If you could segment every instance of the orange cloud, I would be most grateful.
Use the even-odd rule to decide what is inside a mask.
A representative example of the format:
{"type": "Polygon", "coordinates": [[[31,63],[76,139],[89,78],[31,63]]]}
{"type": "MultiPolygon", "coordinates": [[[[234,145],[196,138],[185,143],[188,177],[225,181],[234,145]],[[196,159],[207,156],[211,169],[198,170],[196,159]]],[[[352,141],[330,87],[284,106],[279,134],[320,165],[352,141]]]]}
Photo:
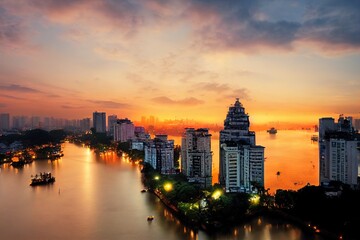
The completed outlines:
{"type": "Polygon", "coordinates": [[[204,102],[193,97],[178,100],[174,100],[164,96],[160,96],[162,97],[158,97],[151,99],[153,102],[164,105],[185,105],[187,106],[192,105],[196,105],[203,104],[204,102]]]}

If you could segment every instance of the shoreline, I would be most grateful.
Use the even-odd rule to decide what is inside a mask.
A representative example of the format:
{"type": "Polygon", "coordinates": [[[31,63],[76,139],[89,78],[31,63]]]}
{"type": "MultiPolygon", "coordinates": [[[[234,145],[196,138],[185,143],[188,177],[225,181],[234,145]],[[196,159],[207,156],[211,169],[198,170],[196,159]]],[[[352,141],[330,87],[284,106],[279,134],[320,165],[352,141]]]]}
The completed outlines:
{"type": "Polygon", "coordinates": [[[206,224],[207,223],[198,222],[191,219],[185,215],[181,213],[181,211],[167,200],[166,197],[156,190],[149,189],[148,192],[155,195],[164,205],[173,214],[185,225],[191,228],[195,231],[201,230],[210,233],[227,230],[240,224],[244,224],[249,221],[255,218],[260,217],[274,218],[280,220],[288,222],[299,228],[308,234],[315,235],[313,236],[319,235],[325,239],[334,240],[339,238],[336,234],[324,229],[319,232],[315,231],[314,226],[308,226],[310,225],[297,217],[289,214],[278,209],[274,209],[262,208],[250,214],[247,214],[237,221],[228,222],[224,223],[215,222],[206,224]]]}

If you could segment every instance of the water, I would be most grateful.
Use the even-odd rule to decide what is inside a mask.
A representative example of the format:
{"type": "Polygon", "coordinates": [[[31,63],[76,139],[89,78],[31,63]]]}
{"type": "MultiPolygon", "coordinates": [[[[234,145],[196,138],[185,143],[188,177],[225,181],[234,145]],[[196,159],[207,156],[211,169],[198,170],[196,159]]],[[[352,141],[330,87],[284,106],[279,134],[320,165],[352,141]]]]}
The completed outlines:
{"type": "MultiPolygon", "coordinates": [[[[197,233],[180,223],[162,204],[156,197],[149,193],[140,193],[143,186],[140,179],[139,166],[130,162],[124,158],[118,158],[114,153],[100,156],[95,154],[87,148],[65,143],[64,148],[64,158],[54,161],[36,161],[20,169],[16,169],[6,164],[0,166],[0,227],[1,239],[145,239],[243,239],[247,240],[254,239],[288,239],[292,240],[303,239],[320,239],[319,236],[307,236],[297,227],[288,223],[266,218],[255,219],[245,225],[240,225],[226,232],[209,235],[201,231],[197,233]],[[29,187],[30,176],[45,171],[51,171],[57,180],[53,185],[29,187]],[[145,219],[150,215],[156,216],[152,223],[145,219]]],[[[266,166],[272,161],[284,161],[280,159],[271,159],[277,155],[268,155],[266,166]]],[[[260,145],[261,136],[257,138],[260,145]]],[[[273,187],[278,183],[274,180],[273,187]]]]}

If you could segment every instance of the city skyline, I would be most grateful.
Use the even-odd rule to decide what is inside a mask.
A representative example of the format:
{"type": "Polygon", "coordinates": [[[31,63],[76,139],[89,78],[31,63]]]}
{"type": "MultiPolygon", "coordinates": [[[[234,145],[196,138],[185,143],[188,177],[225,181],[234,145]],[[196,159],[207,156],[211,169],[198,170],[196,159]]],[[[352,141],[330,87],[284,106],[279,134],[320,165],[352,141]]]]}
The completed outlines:
{"type": "Polygon", "coordinates": [[[319,118],[324,116],[335,117],[342,113],[359,119],[360,99],[359,67],[360,27],[357,23],[360,16],[360,4],[355,1],[338,1],[290,3],[286,1],[201,1],[118,1],[39,1],[3,0],[0,4],[0,54],[4,56],[0,60],[0,112],[15,115],[51,116],[72,119],[87,118],[94,110],[138,120],[144,115],[153,115],[161,120],[170,119],[193,119],[197,121],[222,124],[226,109],[237,97],[245,104],[254,124],[264,124],[270,122],[283,122],[316,124],[319,118]]]}

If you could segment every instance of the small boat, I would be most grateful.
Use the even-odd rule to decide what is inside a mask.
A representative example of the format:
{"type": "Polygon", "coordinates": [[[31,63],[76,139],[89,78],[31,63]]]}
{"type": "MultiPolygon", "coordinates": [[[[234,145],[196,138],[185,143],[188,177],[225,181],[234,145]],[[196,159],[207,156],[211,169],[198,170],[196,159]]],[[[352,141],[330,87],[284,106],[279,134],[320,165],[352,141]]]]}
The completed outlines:
{"type": "Polygon", "coordinates": [[[276,134],[277,133],[277,129],[273,127],[270,129],[266,131],[270,134],[276,134]]]}
{"type": "Polygon", "coordinates": [[[154,216],[148,216],[147,219],[147,221],[153,221],[154,220],[154,216]]]}
{"type": "Polygon", "coordinates": [[[316,135],[312,135],[311,138],[312,141],[318,141],[318,136],[316,135]]]}
{"type": "Polygon", "coordinates": [[[37,174],[33,177],[32,175],[30,186],[42,185],[51,184],[55,182],[55,177],[52,176],[51,173],[41,173],[40,171],[40,175],[37,174]]]}
{"type": "Polygon", "coordinates": [[[144,193],[148,191],[146,189],[142,189],[141,192],[142,193],[144,193]]]}
{"type": "Polygon", "coordinates": [[[25,164],[25,162],[20,160],[19,161],[15,161],[11,162],[11,166],[16,167],[14,168],[19,168],[24,166],[25,164]]]}

